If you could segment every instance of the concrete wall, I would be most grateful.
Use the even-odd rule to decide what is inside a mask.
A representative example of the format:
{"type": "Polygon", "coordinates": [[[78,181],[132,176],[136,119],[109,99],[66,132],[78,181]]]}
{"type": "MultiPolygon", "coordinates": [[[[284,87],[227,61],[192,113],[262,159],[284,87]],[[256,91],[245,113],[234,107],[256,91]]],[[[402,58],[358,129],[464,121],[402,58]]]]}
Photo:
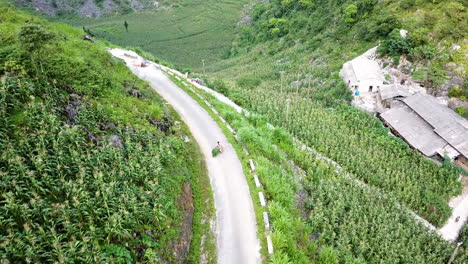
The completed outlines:
{"type": "Polygon", "coordinates": [[[368,79],[366,80],[361,80],[358,85],[358,88],[359,92],[363,93],[368,92],[378,92],[380,87],[384,86],[383,85],[383,81],[374,79],[368,79]],[[371,86],[373,88],[370,90],[371,86]]]}

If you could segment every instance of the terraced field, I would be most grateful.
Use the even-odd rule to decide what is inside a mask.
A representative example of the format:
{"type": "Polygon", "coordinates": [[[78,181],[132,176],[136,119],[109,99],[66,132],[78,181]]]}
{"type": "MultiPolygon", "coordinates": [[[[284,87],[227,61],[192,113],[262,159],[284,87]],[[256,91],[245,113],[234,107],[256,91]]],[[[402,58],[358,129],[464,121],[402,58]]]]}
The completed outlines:
{"type": "Polygon", "coordinates": [[[154,54],[158,58],[168,61],[180,67],[188,67],[202,70],[203,66],[202,59],[208,65],[226,55],[234,38],[235,23],[239,20],[239,12],[248,1],[244,0],[224,0],[220,1],[212,0],[181,1],[180,5],[167,9],[161,9],[157,11],[148,11],[117,16],[97,18],[70,18],[65,21],[79,27],[85,26],[98,36],[118,45],[139,47],[154,54]],[[127,33],[124,25],[125,20],[129,25],[127,33]]]}

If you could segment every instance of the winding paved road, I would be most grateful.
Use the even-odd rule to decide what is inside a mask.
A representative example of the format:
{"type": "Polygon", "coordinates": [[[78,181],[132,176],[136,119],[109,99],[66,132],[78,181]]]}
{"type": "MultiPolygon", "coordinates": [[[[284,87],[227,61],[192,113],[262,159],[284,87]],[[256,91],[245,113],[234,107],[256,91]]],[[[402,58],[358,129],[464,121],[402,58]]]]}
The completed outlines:
{"type": "Polygon", "coordinates": [[[133,52],[117,49],[111,49],[111,54],[124,60],[133,73],[140,78],[148,82],[179,114],[191,131],[201,150],[204,155],[215,199],[217,231],[217,251],[219,264],[254,264],[261,263],[259,250],[260,244],[256,234],[257,230],[255,215],[248,185],[239,160],[233,148],[217,124],[201,106],[153,65],[142,68],[137,65],[143,60],[133,52]],[[220,141],[224,148],[224,152],[216,158],[212,158],[211,151],[216,145],[216,141],[220,141]],[[131,54],[134,58],[124,55],[131,54]]]}

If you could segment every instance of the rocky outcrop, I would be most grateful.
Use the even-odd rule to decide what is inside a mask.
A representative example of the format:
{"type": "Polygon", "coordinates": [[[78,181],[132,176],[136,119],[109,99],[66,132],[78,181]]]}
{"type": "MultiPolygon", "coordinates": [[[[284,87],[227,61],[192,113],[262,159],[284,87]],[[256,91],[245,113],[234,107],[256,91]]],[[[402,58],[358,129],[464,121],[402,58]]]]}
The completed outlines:
{"type": "Polygon", "coordinates": [[[82,17],[97,17],[113,13],[122,13],[132,11],[136,11],[149,8],[162,8],[163,6],[157,0],[133,0],[125,1],[103,0],[86,0],[80,1],[58,0],[12,0],[20,6],[25,6],[33,8],[49,16],[56,16],[64,14],[72,13],[82,17]]]}

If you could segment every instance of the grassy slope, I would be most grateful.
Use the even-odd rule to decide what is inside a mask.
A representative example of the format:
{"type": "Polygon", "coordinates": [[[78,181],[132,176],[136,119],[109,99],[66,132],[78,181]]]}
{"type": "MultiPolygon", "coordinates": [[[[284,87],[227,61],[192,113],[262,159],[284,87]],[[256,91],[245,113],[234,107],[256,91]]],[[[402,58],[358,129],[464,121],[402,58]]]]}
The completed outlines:
{"type": "Polygon", "coordinates": [[[161,59],[169,61],[179,67],[189,67],[201,70],[203,59],[208,65],[226,55],[232,42],[235,23],[239,18],[238,10],[242,9],[247,0],[207,0],[186,0],[180,2],[179,6],[166,10],[141,12],[118,16],[93,19],[78,18],[65,21],[77,26],[85,26],[98,36],[123,46],[137,46],[152,53],[161,59]],[[126,19],[129,25],[129,33],[125,31],[123,24],[126,19]]]}
{"type": "MultiPolygon", "coordinates": [[[[211,193],[206,187],[207,177],[199,151],[195,143],[185,143],[181,137],[190,134],[177,115],[146,83],[138,79],[119,61],[111,58],[101,42],[93,43],[81,40],[81,31],[61,24],[52,24],[18,11],[5,2],[0,2],[0,149],[0,174],[2,178],[0,204],[1,217],[0,226],[1,241],[0,258],[12,262],[108,262],[133,263],[137,261],[152,262],[160,260],[175,261],[171,245],[179,242],[180,222],[184,214],[181,193],[183,182],[192,184],[195,208],[194,221],[194,244],[200,242],[200,236],[209,229],[202,222],[202,211],[207,219],[212,211],[211,193]],[[144,98],[131,97],[125,90],[132,87],[144,93],[144,98]],[[148,121],[154,120],[170,126],[165,132],[148,121]],[[76,114],[67,120],[66,113],[71,105],[76,105],[76,114]],[[117,135],[124,146],[114,148],[110,143],[117,135]],[[115,126],[104,126],[112,122],[115,126]]],[[[198,263],[197,252],[191,252],[191,263],[198,263]]],[[[195,244],[191,248],[200,248],[195,244]]]]}

